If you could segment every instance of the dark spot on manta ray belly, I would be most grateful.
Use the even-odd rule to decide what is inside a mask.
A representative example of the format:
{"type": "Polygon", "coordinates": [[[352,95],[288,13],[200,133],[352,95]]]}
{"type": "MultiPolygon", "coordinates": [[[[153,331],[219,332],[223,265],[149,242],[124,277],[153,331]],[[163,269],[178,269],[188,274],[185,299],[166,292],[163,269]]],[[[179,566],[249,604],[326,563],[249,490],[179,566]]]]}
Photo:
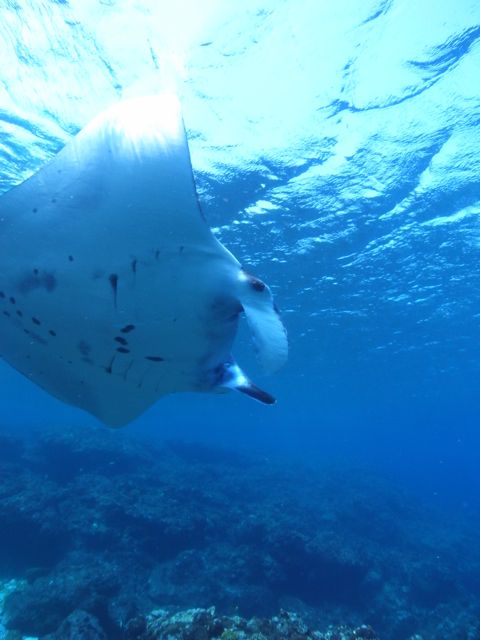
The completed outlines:
{"type": "Polygon", "coordinates": [[[88,358],[90,354],[91,350],[91,349],[90,345],[83,339],[78,342],[77,347],[77,348],[80,352],[84,358],[88,358]]]}
{"type": "Polygon", "coordinates": [[[128,333],[135,329],[135,325],[131,324],[128,324],[120,330],[123,333],[128,333]]]}
{"type": "Polygon", "coordinates": [[[48,345],[48,342],[42,337],[35,332],[29,331],[26,330],[25,332],[34,340],[38,343],[44,345],[48,345]]]}
{"type": "Polygon", "coordinates": [[[110,374],[112,373],[112,369],[115,358],[115,354],[111,359],[110,363],[105,367],[105,372],[110,374]]]}
{"type": "Polygon", "coordinates": [[[116,308],[117,304],[118,280],[118,275],[116,274],[110,274],[109,277],[110,286],[111,286],[114,298],[114,305],[116,308]]]}
{"type": "Polygon", "coordinates": [[[40,274],[39,270],[36,267],[33,271],[33,275],[30,273],[25,274],[20,280],[17,285],[17,290],[23,294],[27,294],[34,290],[41,288],[50,293],[57,287],[57,281],[54,275],[51,273],[44,271],[40,274]]]}

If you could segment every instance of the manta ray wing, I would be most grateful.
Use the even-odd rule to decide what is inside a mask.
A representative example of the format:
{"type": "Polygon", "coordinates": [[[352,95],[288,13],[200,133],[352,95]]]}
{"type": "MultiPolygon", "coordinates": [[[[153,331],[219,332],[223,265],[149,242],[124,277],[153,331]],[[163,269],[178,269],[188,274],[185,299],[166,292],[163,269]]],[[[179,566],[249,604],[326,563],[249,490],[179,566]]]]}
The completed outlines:
{"type": "Polygon", "coordinates": [[[177,99],[169,94],[122,102],[103,113],[78,134],[53,160],[32,177],[0,198],[0,354],[24,375],[60,399],[89,411],[107,424],[120,425],[131,421],[164,394],[180,391],[212,391],[231,386],[266,401],[238,372],[233,376],[231,352],[240,311],[245,310],[267,368],[274,369],[286,359],[286,337],[266,286],[244,273],[236,259],[214,238],[199,209],[185,132],[177,99]]]}

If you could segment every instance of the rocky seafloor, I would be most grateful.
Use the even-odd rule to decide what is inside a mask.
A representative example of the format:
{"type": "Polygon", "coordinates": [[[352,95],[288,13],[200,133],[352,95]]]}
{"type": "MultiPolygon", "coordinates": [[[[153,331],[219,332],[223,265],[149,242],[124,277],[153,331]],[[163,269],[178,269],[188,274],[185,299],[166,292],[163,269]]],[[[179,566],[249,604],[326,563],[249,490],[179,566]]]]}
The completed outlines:
{"type": "Polygon", "coordinates": [[[378,637],[387,640],[480,640],[480,550],[477,518],[453,518],[431,509],[379,476],[343,469],[309,469],[203,446],[174,442],[161,446],[142,442],[126,431],[68,429],[46,431],[23,438],[3,430],[0,434],[0,639],[39,638],[43,640],[152,640],[157,639],[219,640],[347,640],[378,637]]]}
{"type": "MultiPolygon", "coordinates": [[[[310,629],[300,617],[293,613],[282,611],[278,615],[267,619],[254,617],[247,619],[237,615],[233,616],[217,615],[215,608],[206,609],[198,608],[173,612],[163,609],[156,609],[146,616],[139,616],[130,620],[123,630],[122,637],[126,640],[379,640],[371,627],[365,625],[355,628],[344,626],[331,626],[323,632],[310,629]]],[[[56,632],[47,636],[43,636],[44,640],[109,640],[95,615],[77,609],[65,619],[56,632]]],[[[6,631],[0,637],[6,640],[17,640],[22,636],[14,631],[6,631]]]]}

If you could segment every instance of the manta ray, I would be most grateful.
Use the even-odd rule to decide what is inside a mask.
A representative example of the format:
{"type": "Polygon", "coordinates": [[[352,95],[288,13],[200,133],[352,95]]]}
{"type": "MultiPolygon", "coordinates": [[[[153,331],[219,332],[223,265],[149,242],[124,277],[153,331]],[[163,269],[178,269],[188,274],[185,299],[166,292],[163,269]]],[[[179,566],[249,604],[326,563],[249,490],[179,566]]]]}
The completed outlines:
{"type": "Polygon", "coordinates": [[[95,118],[48,163],[29,179],[0,197],[0,355],[26,377],[57,398],[89,412],[108,425],[121,426],[133,420],[164,395],[183,391],[220,392],[232,388],[270,405],[275,399],[252,383],[231,356],[240,314],[245,313],[262,364],[267,371],[276,371],[287,358],[287,336],[267,285],[244,269],[239,262],[213,235],[202,213],[197,196],[187,139],[177,97],[166,94],[121,101],[95,118]]]}

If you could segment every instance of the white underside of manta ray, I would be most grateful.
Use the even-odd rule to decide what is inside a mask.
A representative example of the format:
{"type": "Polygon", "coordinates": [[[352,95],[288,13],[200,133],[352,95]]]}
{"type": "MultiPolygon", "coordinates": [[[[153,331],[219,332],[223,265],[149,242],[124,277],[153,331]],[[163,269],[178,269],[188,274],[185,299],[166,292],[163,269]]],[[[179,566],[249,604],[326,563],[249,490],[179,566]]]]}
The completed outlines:
{"type": "Polygon", "coordinates": [[[165,95],[123,101],[95,118],[56,157],[32,177],[0,198],[0,354],[6,361],[57,398],[88,411],[107,424],[118,427],[134,419],[163,395],[183,391],[214,392],[233,387],[263,402],[274,403],[273,397],[252,384],[230,356],[240,312],[245,312],[262,363],[267,371],[277,370],[287,358],[287,339],[267,285],[245,272],[232,254],[213,236],[200,211],[179,104],[175,96],[165,95]]]}

